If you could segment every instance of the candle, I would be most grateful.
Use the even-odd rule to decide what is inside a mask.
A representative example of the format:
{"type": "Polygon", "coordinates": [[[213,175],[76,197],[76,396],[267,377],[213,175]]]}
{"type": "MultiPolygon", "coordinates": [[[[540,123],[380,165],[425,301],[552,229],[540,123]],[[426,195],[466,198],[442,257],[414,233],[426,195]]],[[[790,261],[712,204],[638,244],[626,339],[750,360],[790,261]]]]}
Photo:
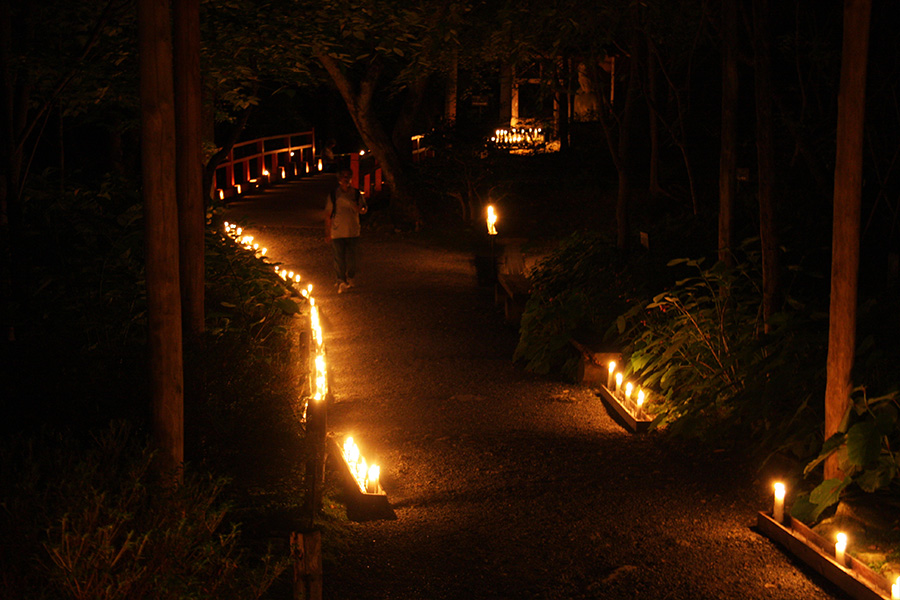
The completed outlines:
{"type": "Polygon", "coordinates": [[[615,392],[617,395],[620,391],[621,386],[623,379],[623,375],[621,372],[617,372],[615,376],[615,381],[616,383],[615,388],[615,392]]]}
{"type": "Polygon", "coordinates": [[[630,401],[632,392],[633,390],[633,384],[630,382],[628,382],[625,387],[625,399],[630,401]]]}
{"type": "Polygon", "coordinates": [[[369,467],[366,480],[366,492],[373,494],[378,493],[378,489],[380,472],[380,467],[374,464],[369,467]]]}
{"type": "Polygon", "coordinates": [[[892,600],[900,600],[900,576],[898,576],[895,583],[892,585],[891,596],[892,600]]]}
{"type": "Polygon", "coordinates": [[[487,206],[487,227],[489,235],[497,235],[497,231],[495,225],[497,220],[497,216],[492,205],[487,206]]]}
{"type": "Polygon", "coordinates": [[[322,159],[319,159],[317,165],[317,170],[321,172],[323,169],[323,163],[322,159]]]}
{"type": "Polygon", "coordinates": [[[610,361],[608,366],[608,370],[607,389],[612,389],[613,382],[614,378],[614,373],[616,365],[616,361],[610,361]]]}
{"type": "Polygon", "coordinates": [[[773,519],[779,523],[783,523],[784,517],[784,509],[785,487],[784,483],[780,482],[774,483],[774,498],[773,519]]]}
{"type": "Polygon", "coordinates": [[[644,391],[641,389],[639,389],[636,402],[637,406],[636,414],[636,418],[641,418],[643,415],[643,405],[645,397],[644,391]]]}
{"type": "Polygon", "coordinates": [[[840,532],[836,534],[835,555],[835,560],[843,567],[845,567],[846,559],[845,553],[846,551],[848,539],[846,533],[840,532]]]}

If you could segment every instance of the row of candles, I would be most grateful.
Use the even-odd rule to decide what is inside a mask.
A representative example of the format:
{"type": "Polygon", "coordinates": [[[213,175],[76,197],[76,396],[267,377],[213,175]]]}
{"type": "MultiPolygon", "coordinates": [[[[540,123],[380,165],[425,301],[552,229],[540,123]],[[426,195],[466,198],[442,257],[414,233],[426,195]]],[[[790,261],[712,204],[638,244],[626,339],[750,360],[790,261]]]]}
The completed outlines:
{"type": "Polygon", "coordinates": [[[363,493],[375,494],[379,493],[380,466],[373,464],[369,465],[366,460],[362,455],[357,445],[352,437],[348,436],[345,441],[342,448],[343,452],[343,457],[349,466],[352,474],[357,484],[363,493]]]}
{"type": "MultiPolygon", "coordinates": [[[[774,500],[772,517],[778,524],[784,524],[786,488],[784,482],[777,482],[773,484],[774,496],[774,500]]],[[[852,569],[852,562],[850,567],[847,567],[847,550],[849,538],[845,532],[837,532],[835,536],[834,557],[836,562],[843,568],[848,568],[852,569]]],[[[899,575],[891,586],[891,600],[900,600],[900,577],[899,575]]]]}
{"type": "MultiPolygon", "coordinates": [[[[314,351],[310,355],[312,359],[311,372],[311,396],[314,401],[319,402],[325,399],[328,393],[328,375],[324,339],[318,306],[312,294],[313,286],[309,284],[299,292],[308,300],[310,309],[310,325],[314,347],[314,351]]],[[[379,493],[380,467],[376,464],[369,465],[360,452],[352,437],[348,437],[343,446],[343,455],[356,481],[364,493],[379,493]]],[[[224,227],[227,235],[244,248],[255,252],[259,259],[266,255],[267,249],[254,242],[254,237],[243,233],[243,229],[235,224],[225,222],[224,227]]],[[[301,278],[299,273],[274,265],[275,272],[284,280],[290,284],[300,284],[301,278]]]]}
{"type": "MultiPolygon", "coordinates": [[[[288,176],[285,166],[279,166],[276,171],[276,176],[280,179],[284,179],[288,176]]],[[[245,186],[239,183],[234,184],[235,195],[241,195],[245,186]]],[[[321,158],[316,161],[315,169],[321,173],[325,167],[321,158]]],[[[259,178],[248,179],[246,187],[251,188],[258,184],[259,178]]],[[[293,176],[298,176],[300,168],[297,163],[292,163],[291,166],[293,176]]],[[[310,174],[312,170],[310,163],[305,160],[303,168],[305,174],[310,174]]],[[[225,190],[220,188],[216,190],[219,200],[225,200],[225,190]]],[[[269,170],[264,168],[261,173],[261,177],[267,180],[271,175],[269,170]]],[[[289,156],[294,157],[293,150],[289,156]]]]}
{"type": "Polygon", "coordinates": [[[510,129],[499,129],[495,130],[494,135],[490,138],[493,143],[504,145],[529,144],[541,143],[545,140],[542,128],[522,127],[524,128],[515,127],[510,129]]]}
{"type": "Polygon", "coordinates": [[[644,417],[644,405],[646,398],[646,393],[639,387],[635,388],[634,384],[629,381],[624,381],[624,374],[620,371],[616,371],[617,363],[611,360],[608,364],[608,370],[607,389],[619,399],[624,399],[627,404],[634,402],[633,415],[636,419],[640,419],[644,417]]]}

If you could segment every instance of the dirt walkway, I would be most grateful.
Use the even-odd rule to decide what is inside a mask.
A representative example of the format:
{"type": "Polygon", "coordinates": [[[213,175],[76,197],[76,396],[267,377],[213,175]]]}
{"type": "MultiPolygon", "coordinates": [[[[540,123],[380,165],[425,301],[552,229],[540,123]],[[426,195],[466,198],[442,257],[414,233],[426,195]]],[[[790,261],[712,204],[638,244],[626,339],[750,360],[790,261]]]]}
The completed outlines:
{"type": "Polygon", "coordinates": [[[365,231],[357,288],[339,296],[331,286],[328,252],[309,206],[301,205],[272,221],[261,204],[242,207],[242,218],[253,220],[271,255],[312,278],[322,310],[336,403],[329,417],[332,431],[355,436],[365,454],[383,465],[382,479],[398,519],[353,524],[349,547],[329,549],[341,557],[324,575],[327,599],[638,598],[671,599],[821,599],[841,597],[826,582],[791,563],[770,541],[750,529],[757,511],[769,505],[769,490],[723,453],[693,456],[655,436],[631,436],[616,425],[590,390],[529,375],[510,362],[517,337],[494,309],[491,291],[477,287],[470,255],[429,244],[422,237],[365,231]]]}

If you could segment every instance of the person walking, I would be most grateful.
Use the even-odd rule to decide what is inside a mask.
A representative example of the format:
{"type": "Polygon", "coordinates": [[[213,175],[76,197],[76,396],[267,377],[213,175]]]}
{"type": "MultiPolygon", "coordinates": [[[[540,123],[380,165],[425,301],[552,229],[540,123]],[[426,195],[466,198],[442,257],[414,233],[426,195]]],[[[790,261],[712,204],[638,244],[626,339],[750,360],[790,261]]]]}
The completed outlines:
{"type": "Polygon", "coordinates": [[[366,213],[368,209],[364,195],[351,185],[352,171],[348,168],[343,168],[338,171],[338,184],[327,198],[324,211],[325,231],[326,240],[331,242],[333,254],[333,263],[338,293],[342,293],[352,287],[357,267],[357,249],[361,230],[359,216],[366,213]]]}

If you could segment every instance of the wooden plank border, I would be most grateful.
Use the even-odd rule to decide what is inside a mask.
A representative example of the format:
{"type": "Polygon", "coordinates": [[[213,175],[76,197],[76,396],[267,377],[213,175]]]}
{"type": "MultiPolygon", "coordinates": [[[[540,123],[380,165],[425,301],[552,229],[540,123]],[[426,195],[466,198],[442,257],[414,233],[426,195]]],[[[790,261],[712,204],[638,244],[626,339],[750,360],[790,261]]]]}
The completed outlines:
{"type": "Polygon", "coordinates": [[[354,521],[385,520],[392,520],[397,518],[385,491],[379,481],[376,493],[363,492],[354,476],[351,468],[344,457],[343,450],[334,436],[329,436],[330,455],[334,460],[334,466],[338,470],[346,503],[348,518],[354,521]]]}
{"type": "Polygon", "coordinates": [[[645,418],[637,419],[631,412],[628,407],[624,406],[613,393],[605,385],[599,385],[599,395],[606,405],[612,409],[612,417],[621,423],[624,427],[633,433],[642,433],[648,430],[652,419],[645,418]]]}
{"type": "Polygon", "coordinates": [[[838,564],[829,549],[832,544],[800,522],[786,515],[784,524],[778,523],[767,513],[759,512],[757,518],[757,527],[759,531],[777,543],[794,556],[803,562],[857,600],[891,600],[890,582],[886,578],[874,572],[866,565],[850,555],[846,555],[847,567],[838,564]]]}

